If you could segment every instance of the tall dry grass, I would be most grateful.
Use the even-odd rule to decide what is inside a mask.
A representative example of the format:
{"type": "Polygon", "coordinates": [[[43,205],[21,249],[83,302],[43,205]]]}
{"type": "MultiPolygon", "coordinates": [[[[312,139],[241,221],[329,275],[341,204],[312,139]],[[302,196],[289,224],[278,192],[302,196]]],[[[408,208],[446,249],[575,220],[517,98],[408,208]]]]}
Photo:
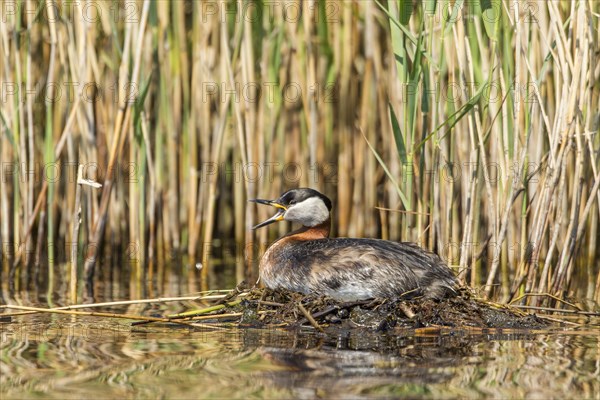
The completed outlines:
{"type": "MultiPolygon", "coordinates": [[[[213,286],[214,271],[235,269],[236,280],[256,277],[257,260],[269,241],[288,227],[252,232],[250,227],[269,213],[246,201],[251,197],[273,198],[291,187],[310,186],[327,193],[334,201],[335,234],[415,241],[441,254],[465,282],[489,297],[506,301],[530,294],[572,295],[600,301],[598,222],[600,210],[599,116],[599,2],[407,1],[250,2],[53,0],[4,1],[0,7],[1,101],[0,124],[2,172],[0,183],[0,235],[2,243],[2,290],[27,288],[28,283],[42,281],[54,291],[55,273],[70,274],[71,301],[77,301],[87,280],[90,294],[93,276],[105,279],[128,273],[132,298],[151,294],[155,281],[160,289],[170,265],[187,274],[190,291],[213,286]],[[219,265],[216,256],[229,240],[238,242],[236,264],[219,265]]],[[[533,295],[523,298],[535,306],[547,297],[533,295]]]]}

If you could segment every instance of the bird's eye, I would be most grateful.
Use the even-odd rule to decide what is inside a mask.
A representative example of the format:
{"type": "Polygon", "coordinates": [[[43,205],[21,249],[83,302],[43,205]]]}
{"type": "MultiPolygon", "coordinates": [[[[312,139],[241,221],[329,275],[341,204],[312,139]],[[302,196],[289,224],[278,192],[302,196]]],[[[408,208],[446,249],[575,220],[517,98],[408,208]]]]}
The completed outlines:
{"type": "Polygon", "coordinates": [[[290,206],[295,204],[298,202],[295,200],[291,200],[289,203],[290,206]]]}

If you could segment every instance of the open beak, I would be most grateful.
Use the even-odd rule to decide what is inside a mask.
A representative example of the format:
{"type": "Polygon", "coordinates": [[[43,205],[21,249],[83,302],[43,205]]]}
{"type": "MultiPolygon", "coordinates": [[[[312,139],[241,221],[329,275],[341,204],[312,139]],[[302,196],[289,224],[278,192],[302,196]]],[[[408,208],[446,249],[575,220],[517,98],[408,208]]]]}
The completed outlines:
{"type": "Polygon", "coordinates": [[[286,207],[274,201],[269,200],[255,199],[251,199],[250,202],[254,202],[260,204],[268,205],[278,208],[277,213],[268,219],[257,225],[252,228],[254,230],[266,226],[275,222],[281,221],[284,219],[284,215],[287,209],[286,207]]]}

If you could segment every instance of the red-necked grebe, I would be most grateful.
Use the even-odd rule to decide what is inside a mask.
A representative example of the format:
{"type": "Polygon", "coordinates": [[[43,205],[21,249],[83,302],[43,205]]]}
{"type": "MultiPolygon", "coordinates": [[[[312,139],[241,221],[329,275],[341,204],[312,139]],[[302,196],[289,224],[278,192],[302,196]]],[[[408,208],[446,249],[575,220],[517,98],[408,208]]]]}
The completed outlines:
{"type": "Polygon", "coordinates": [[[276,214],[252,229],[256,229],[283,220],[300,223],[303,227],[284,236],[270,246],[261,259],[259,267],[261,279],[265,286],[272,289],[284,289],[309,294],[325,295],[340,301],[351,301],[375,298],[419,297],[438,299],[455,292],[456,278],[440,257],[411,243],[400,243],[386,240],[351,238],[329,238],[331,222],[330,215],[332,204],[329,198],[314,189],[302,188],[287,191],[275,200],[254,199],[249,201],[273,206],[278,209],[276,214]]]}

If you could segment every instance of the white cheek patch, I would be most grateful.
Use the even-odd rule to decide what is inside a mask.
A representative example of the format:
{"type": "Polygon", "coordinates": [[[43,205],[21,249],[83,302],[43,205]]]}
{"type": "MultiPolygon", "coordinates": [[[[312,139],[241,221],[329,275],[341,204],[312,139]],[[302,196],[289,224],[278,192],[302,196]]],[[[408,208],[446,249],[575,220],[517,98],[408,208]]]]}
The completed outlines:
{"type": "Polygon", "coordinates": [[[314,227],[326,221],[329,217],[329,210],[323,201],[317,197],[312,197],[307,199],[288,208],[288,211],[284,214],[284,219],[293,222],[298,222],[307,227],[314,227]]]}

